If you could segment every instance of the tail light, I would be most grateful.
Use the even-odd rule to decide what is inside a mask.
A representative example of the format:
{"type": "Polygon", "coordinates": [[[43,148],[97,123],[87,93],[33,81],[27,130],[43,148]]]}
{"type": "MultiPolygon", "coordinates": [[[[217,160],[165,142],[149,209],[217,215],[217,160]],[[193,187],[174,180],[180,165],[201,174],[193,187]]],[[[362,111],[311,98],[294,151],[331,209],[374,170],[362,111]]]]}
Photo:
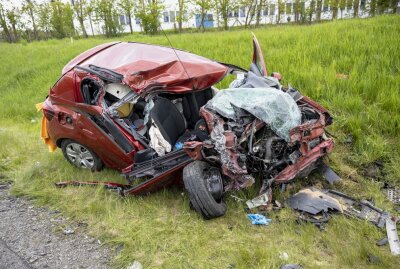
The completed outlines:
{"type": "Polygon", "coordinates": [[[48,121],[50,121],[54,118],[55,112],[53,110],[49,109],[43,109],[44,115],[48,121]]]}

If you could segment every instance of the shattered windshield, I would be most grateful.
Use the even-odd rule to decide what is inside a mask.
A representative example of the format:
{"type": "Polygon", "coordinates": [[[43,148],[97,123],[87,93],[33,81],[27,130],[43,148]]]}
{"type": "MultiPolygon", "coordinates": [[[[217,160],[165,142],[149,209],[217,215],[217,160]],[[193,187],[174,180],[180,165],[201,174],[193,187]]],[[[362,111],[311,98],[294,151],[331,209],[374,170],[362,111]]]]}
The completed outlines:
{"type": "Polygon", "coordinates": [[[290,95],[282,91],[275,88],[267,87],[262,88],[232,88],[219,91],[206,105],[206,108],[214,111],[223,116],[234,120],[238,118],[238,116],[235,112],[235,106],[248,112],[271,126],[271,129],[279,136],[287,141],[290,141],[289,130],[301,124],[301,113],[296,103],[290,95]]]}

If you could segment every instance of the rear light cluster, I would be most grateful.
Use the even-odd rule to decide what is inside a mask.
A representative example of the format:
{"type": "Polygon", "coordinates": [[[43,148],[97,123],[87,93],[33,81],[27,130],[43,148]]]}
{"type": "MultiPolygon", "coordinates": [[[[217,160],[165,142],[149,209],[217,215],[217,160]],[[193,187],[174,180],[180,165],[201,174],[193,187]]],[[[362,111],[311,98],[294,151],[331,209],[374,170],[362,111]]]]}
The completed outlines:
{"type": "Polygon", "coordinates": [[[49,109],[43,109],[44,115],[48,121],[50,121],[54,118],[55,112],[53,110],[49,109]]]}

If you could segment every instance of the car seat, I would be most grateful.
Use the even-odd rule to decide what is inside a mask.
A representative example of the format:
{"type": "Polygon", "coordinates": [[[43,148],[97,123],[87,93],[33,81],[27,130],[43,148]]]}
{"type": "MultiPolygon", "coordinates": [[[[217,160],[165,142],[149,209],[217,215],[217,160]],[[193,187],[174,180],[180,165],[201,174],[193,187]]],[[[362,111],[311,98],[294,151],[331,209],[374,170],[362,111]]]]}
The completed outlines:
{"type": "Polygon", "coordinates": [[[160,131],[165,140],[173,147],[177,141],[183,143],[189,140],[193,140],[195,136],[198,140],[203,140],[205,139],[204,135],[199,134],[199,132],[195,130],[191,131],[187,131],[185,125],[185,120],[183,116],[179,111],[177,107],[168,99],[160,97],[156,97],[153,101],[154,101],[154,105],[149,114],[150,117],[160,131]]]}

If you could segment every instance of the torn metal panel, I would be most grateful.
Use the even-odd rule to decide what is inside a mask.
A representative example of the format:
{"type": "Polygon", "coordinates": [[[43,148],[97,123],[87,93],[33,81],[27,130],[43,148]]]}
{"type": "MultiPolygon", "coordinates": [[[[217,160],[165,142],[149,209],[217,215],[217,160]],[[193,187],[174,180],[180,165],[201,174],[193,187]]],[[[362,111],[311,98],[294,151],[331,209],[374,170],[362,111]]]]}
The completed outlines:
{"type": "Polygon", "coordinates": [[[337,175],[329,166],[324,163],[321,163],[318,168],[319,171],[322,175],[331,185],[335,183],[340,181],[341,180],[340,176],[337,175]]]}
{"type": "Polygon", "coordinates": [[[210,136],[215,148],[219,154],[219,160],[221,164],[222,173],[232,180],[225,186],[225,191],[241,189],[252,185],[255,181],[253,177],[248,174],[246,163],[246,156],[238,151],[237,138],[234,132],[224,129],[225,123],[222,118],[202,107],[200,113],[206,121],[210,132],[210,136]]]}
{"type": "Polygon", "coordinates": [[[290,198],[288,201],[290,208],[309,213],[315,215],[322,212],[327,212],[330,210],[335,210],[339,212],[343,212],[341,204],[335,199],[316,189],[312,188],[308,188],[300,191],[290,198]]]}
{"type": "Polygon", "coordinates": [[[339,201],[342,206],[344,214],[350,216],[356,217],[360,219],[368,220],[380,228],[384,227],[386,219],[389,217],[389,213],[382,210],[382,209],[378,208],[368,201],[364,200],[358,201],[343,193],[333,190],[328,190],[324,193],[339,201]]]}

